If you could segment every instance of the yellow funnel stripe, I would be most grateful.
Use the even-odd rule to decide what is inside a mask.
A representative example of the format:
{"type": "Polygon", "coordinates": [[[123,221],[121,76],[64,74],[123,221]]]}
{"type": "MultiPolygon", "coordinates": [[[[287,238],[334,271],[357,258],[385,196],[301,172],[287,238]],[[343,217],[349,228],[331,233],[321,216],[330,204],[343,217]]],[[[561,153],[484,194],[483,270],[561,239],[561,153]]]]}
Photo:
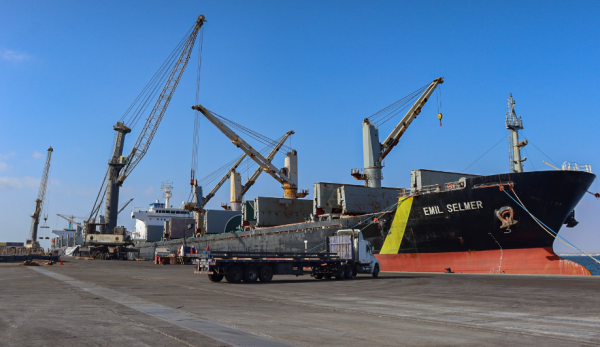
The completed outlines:
{"type": "Polygon", "coordinates": [[[402,200],[399,200],[395,216],[390,229],[386,237],[382,248],[379,254],[397,254],[400,248],[410,213],[413,200],[413,196],[402,200]]]}

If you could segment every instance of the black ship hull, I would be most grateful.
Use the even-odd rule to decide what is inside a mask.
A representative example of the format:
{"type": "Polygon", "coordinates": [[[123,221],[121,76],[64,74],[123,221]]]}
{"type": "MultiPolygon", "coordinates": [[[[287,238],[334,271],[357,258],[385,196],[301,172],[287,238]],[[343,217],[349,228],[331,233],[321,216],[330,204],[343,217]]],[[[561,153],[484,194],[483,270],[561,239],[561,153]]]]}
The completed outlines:
{"type": "MultiPolygon", "coordinates": [[[[320,251],[324,249],[325,238],[336,233],[338,229],[352,228],[361,229],[365,239],[371,242],[384,271],[424,271],[443,272],[447,267],[456,272],[493,273],[555,274],[589,275],[589,271],[578,264],[560,258],[551,250],[556,238],[551,231],[558,232],[596,177],[591,173],[575,171],[541,171],[473,177],[442,191],[411,195],[399,198],[398,206],[383,213],[358,216],[343,216],[339,219],[284,225],[267,228],[258,228],[231,234],[207,235],[200,238],[189,239],[185,242],[202,250],[208,246],[213,250],[226,250],[300,252],[305,250],[320,251]],[[544,229],[532,216],[536,217],[548,230],[544,229]]],[[[182,240],[169,241],[140,245],[141,253],[145,258],[153,259],[155,247],[167,247],[174,250],[182,244],[182,240]]]]}

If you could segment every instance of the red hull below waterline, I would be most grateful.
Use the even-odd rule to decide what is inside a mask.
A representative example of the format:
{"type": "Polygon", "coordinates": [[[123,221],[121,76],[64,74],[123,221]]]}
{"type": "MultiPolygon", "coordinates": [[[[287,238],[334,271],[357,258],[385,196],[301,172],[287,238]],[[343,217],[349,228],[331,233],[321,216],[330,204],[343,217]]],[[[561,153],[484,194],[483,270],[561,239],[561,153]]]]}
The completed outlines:
{"type": "Polygon", "coordinates": [[[425,253],[380,254],[375,256],[380,262],[383,271],[428,272],[445,272],[447,267],[456,273],[490,273],[523,274],[566,275],[591,275],[589,270],[577,263],[561,258],[550,248],[529,248],[525,249],[513,249],[465,252],[425,253]]]}

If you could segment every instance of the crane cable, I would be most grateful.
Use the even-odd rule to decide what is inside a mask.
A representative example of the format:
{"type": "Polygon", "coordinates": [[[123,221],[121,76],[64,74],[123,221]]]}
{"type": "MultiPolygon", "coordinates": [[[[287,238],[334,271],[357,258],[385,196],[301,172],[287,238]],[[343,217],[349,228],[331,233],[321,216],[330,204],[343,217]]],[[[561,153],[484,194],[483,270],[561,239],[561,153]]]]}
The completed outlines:
{"type": "Polygon", "coordinates": [[[105,191],[106,191],[105,185],[108,175],[108,169],[107,169],[98,194],[89,217],[88,219],[88,223],[89,223],[96,219],[99,210],[105,195],[105,191]],[[103,197],[100,199],[101,195],[103,197]]]}
{"type": "Polygon", "coordinates": [[[394,117],[409,106],[411,101],[423,93],[431,84],[428,84],[416,90],[408,95],[393,103],[372,115],[368,118],[370,122],[378,126],[382,125],[394,117]]]}
{"type": "MultiPolygon", "coordinates": [[[[216,180],[216,179],[221,177],[224,173],[230,169],[236,161],[240,159],[240,157],[237,157],[232,160],[206,176],[198,180],[198,181],[202,186],[210,184],[216,180]]],[[[251,167],[255,166],[251,164],[257,164],[253,160],[249,158],[245,158],[238,167],[242,167],[246,164],[247,170],[251,167]]],[[[259,151],[263,156],[267,155],[271,151],[273,147],[268,145],[259,151]]],[[[284,135],[278,139],[278,143],[284,135]]]]}
{"type": "MultiPolygon", "coordinates": [[[[244,126],[231,120],[224,117],[212,111],[209,111],[216,117],[220,118],[223,122],[232,127],[247,135],[264,144],[273,146],[277,145],[278,141],[272,139],[266,136],[244,126]]],[[[283,144],[281,148],[291,152],[293,149],[284,144],[283,144]]]]}
{"type": "MultiPolygon", "coordinates": [[[[44,219],[44,223],[43,225],[46,229],[47,227],[47,221],[48,215],[47,210],[49,205],[50,187],[50,186],[52,167],[53,166],[49,165],[48,170],[47,181],[46,186],[46,190],[43,203],[41,207],[40,214],[43,219],[44,219]],[[43,210],[44,211],[46,211],[45,216],[44,218],[43,210]]],[[[49,235],[49,233],[45,231],[44,232],[49,235]]]]}
{"type": "Polygon", "coordinates": [[[503,141],[505,140],[505,136],[501,136],[503,137],[494,145],[485,152],[473,162],[471,164],[461,171],[461,172],[465,172],[468,169],[473,165],[487,154],[499,144],[503,141]]]}
{"type": "Polygon", "coordinates": [[[170,71],[177,60],[186,43],[189,39],[194,29],[195,24],[185,35],[165,60],[147,84],[122,116],[120,121],[127,125],[132,129],[135,127],[139,120],[150,104],[150,102],[159,91],[161,86],[164,85],[170,71]]]}
{"type": "MultiPolygon", "coordinates": [[[[198,168],[198,155],[199,137],[200,115],[199,111],[195,110],[194,113],[194,121],[192,145],[192,151],[191,172],[190,177],[191,181],[191,189],[190,198],[193,193],[194,186],[195,174],[198,168]]],[[[203,40],[204,26],[201,27],[199,35],[201,37],[199,38],[200,44],[198,52],[197,70],[196,77],[196,85],[195,100],[195,104],[199,104],[199,100],[201,77],[202,51],[203,53],[203,40]]]]}

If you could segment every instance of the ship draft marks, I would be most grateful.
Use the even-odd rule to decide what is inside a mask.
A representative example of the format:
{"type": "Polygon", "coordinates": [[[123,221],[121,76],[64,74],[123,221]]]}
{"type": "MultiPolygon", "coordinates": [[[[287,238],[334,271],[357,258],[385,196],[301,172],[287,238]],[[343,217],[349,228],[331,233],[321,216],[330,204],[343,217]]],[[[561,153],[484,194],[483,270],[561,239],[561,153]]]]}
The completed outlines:
{"type": "MultiPolygon", "coordinates": [[[[449,204],[446,205],[446,211],[449,213],[453,213],[474,210],[483,209],[483,205],[482,201],[470,201],[468,202],[464,202],[449,204]]],[[[427,216],[434,215],[443,214],[445,213],[440,206],[435,205],[433,206],[427,206],[422,208],[425,215],[427,216]]]]}

